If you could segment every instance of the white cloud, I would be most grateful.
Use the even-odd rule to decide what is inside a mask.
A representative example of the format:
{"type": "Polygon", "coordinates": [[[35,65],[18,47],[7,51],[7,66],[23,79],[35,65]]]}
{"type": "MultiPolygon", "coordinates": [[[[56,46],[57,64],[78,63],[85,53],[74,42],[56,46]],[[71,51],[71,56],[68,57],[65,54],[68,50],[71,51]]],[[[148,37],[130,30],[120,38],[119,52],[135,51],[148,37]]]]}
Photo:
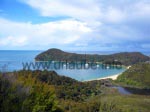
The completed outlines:
{"type": "Polygon", "coordinates": [[[124,48],[125,43],[134,44],[143,42],[141,45],[145,42],[150,42],[149,36],[150,34],[150,21],[149,23],[150,15],[150,0],[113,0],[115,1],[109,0],[72,0],[68,1],[64,0],[19,0],[35,9],[35,10],[39,11],[39,15],[45,17],[67,17],[71,19],[60,20],[53,22],[42,23],[38,24],[26,23],[20,23],[0,18],[0,42],[1,46],[4,45],[8,45],[15,46],[9,43],[12,43],[7,41],[12,41],[13,43],[22,43],[23,46],[28,46],[26,45],[34,46],[34,48],[47,46],[47,48],[54,44],[54,47],[61,46],[72,47],[87,47],[87,49],[92,49],[91,46],[95,49],[102,48],[107,49],[112,48],[112,50],[116,49],[120,49],[124,48]],[[20,39],[18,38],[23,38],[19,42],[15,39],[20,39]]]}
{"type": "Polygon", "coordinates": [[[4,19],[1,18],[0,21],[0,27],[1,35],[0,44],[3,45],[14,46],[19,45],[23,46],[24,45],[33,45],[37,46],[39,45],[46,46],[52,44],[70,44],[81,38],[81,36],[82,36],[91,32],[92,32],[92,29],[88,28],[90,27],[87,27],[86,23],[81,22],[71,19],[54,22],[50,22],[41,24],[21,23],[19,23],[11,21],[4,19]]]}
{"type": "Polygon", "coordinates": [[[38,10],[42,16],[54,17],[57,16],[65,16],[69,17],[74,18],[81,21],[88,22],[89,24],[93,24],[98,21],[101,16],[102,13],[100,9],[98,4],[97,4],[96,0],[88,0],[84,1],[80,0],[67,0],[69,1],[63,0],[23,0],[23,2],[38,10]]]}
{"type": "Polygon", "coordinates": [[[125,13],[121,10],[113,7],[109,7],[103,17],[105,17],[103,19],[108,22],[115,23],[119,23],[123,21],[126,17],[125,13]]]}
{"type": "Polygon", "coordinates": [[[136,15],[141,16],[145,16],[143,17],[147,16],[148,17],[149,16],[150,18],[150,1],[146,2],[139,2],[134,4],[134,7],[132,7],[134,11],[132,12],[135,12],[136,15]]]}
{"type": "Polygon", "coordinates": [[[89,45],[86,43],[76,43],[75,46],[80,47],[87,47],[89,45]]]}
{"type": "Polygon", "coordinates": [[[149,0],[136,0],[132,1],[128,0],[124,1],[122,0],[118,1],[114,1],[108,0],[107,1],[101,0],[88,0],[84,1],[80,0],[73,0],[69,1],[63,0],[22,0],[22,1],[30,6],[35,9],[38,10],[42,17],[43,16],[54,17],[59,16],[57,17],[63,16],[70,17],[77,20],[82,21],[86,23],[92,28],[97,29],[97,27],[101,27],[102,24],[110,24],[108,23],[117,24],[124,23],[124,22],[132,20],[133,21],[137,18],[141,18],[141,17],[145,18],[150,17],[150,4],[149,0]]]}
{"type": "Polygon", "coordinates": [[[6,45],[13,46],[22,46],[26,45],[27,41],[27,39],[28,38],[24,37],[19,36],[21,37],[17,37],[7,36],[9,37],[1,38],[0,41],[0,46],[8,46],[6,45]]]}

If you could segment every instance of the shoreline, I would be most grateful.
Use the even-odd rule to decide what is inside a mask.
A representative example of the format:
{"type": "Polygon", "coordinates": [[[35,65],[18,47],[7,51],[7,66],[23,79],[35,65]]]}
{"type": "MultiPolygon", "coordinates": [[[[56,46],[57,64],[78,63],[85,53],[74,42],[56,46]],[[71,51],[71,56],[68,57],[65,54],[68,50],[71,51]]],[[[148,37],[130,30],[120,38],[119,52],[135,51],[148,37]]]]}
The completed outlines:
{"type": "Polygon", "coordinates": [[[118,76],[122,74],[123,73],[119,73],[117,74],[105,77],[95,79],[95,80],[108,79],[116,80],[118,76]]]}
{"type": "Polygon", "coordinates": [[[118,76],[122,74],[123,73],[119,73],[117,74],[105,77],[93,79],[85,81],[82,82],[85,82],[97,80],[108,79],[116,80],[118,76]]]}
{"type": "MultiPolygon", "coordinates": [[[[109,79],[116,80],[118,76],[122,74],[124,72],[120,73],[108,76],[100,78],[93,79],[85,81],[85,82],[89,81],[100,80],[105,79],[109,79]]],[[[126,70],[130,68],[132,66],[128,66],[127,65],[126,70]]]]}

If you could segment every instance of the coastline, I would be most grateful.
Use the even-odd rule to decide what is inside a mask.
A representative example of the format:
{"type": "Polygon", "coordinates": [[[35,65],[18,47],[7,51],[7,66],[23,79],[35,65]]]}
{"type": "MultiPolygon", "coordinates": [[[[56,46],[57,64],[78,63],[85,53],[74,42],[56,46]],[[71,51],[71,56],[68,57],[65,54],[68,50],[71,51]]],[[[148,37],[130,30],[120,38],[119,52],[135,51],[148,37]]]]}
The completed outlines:
{"type": "Polygon", "coordinates": [[[108,79],[116,80],[118,76],[122,74],[123,73],[119,73],[117,74],[105,77],[95,79],[95,80],[108,79]]]}
{"type": "MultiPolygon", "coordinates": [[[[105,79],[109,79],[116,80],[118,76],[122,74],[123,73],[119,73],[117,74],[116,74],[105,77],[95,79],[87,80],[87,81],[100,80],[105,79]]],[[[132,66],[128,66],[126,67],[125,65],[126,69],[126,70],[130,68],[132,66]]]]}
{"type": "Polygon", "coordinates": [[[85,82],[97,80],[108,79],[116,80],[118,76],[122,74],[123,73],[119,73],[117,74],[105,77],[94,79],[89,80],[85,81],[82,82],[85,82]]]}

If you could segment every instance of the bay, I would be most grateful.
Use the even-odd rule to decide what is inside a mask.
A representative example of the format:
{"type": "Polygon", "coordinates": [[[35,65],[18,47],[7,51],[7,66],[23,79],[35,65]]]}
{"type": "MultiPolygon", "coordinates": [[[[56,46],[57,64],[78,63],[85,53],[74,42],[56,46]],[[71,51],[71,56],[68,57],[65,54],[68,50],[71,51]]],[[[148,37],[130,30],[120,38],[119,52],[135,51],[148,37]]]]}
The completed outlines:
{"type": "MultiPolygon", "coordinates": [[[[34,62],[34,60],[35,56],[44,51],[42,51],[32,50],[34,51],[23,50],[17,51],[19,50],[0,50],[0,71],[8,72],[9,71],[13,71],[22,70],[23,68],[22,62],[23,63],[27,63],[34,62]]],[[[106,77],[111,76],[117,74],[119,74],[125,71],[126,70],[125,68],[119,69],[102,69],[100,66],[99,69],[55,69],[56,72],[60,75],[64,75],[75,79],[81,81],[94,80],[94,79],[106,77]]],[[[104,52],[92,51],[94,52],[88,51],[90,52],[86,52],[88,54],[88,53],[93,54],[111,54],[114,52],[104,52]]],[[[84,54],[85,52],[79,51],[81,52],[76,52],[78,53],[82,53],[84,54]]],[[[147,53],[145,54],[150,54],[148,53],[147,53]]]]}

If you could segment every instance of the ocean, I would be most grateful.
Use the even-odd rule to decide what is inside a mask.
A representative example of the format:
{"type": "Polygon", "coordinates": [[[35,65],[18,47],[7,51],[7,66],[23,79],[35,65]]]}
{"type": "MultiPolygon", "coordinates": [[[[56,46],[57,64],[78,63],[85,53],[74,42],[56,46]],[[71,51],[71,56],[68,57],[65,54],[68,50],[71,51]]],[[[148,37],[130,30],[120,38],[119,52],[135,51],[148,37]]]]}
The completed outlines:
{"type": "MultiPolygon", "coordinates": [[[[9,72],[21,70],[23,69],[23,64],[21,63],[26,63],[35,62],[34,60],[35,56],[42,52],[43,51],[39,51],[33,50],[34,51],[17,50],[0,50],[0,71],[3,72],[9,72]]],[[[99,78],[107,77],[113,75],[121,73],[125,71],[125,68],[119,69],[115,68],[115,69],[106,68],[108,69],[102,69],[100,65],[99,69],[55,69],[56,72],[60,75],[62,75],[70,77],[75,79],[79,81],[84,81],[91,80],[99,78]]],[[[88,53],[93,54],[111,54],[114,52],[99,52],[95,51],[97,52],[86,52],[88,55],[88,53]]],[[[86,53],[84,52],[77,52],[80,53],[86,53]]],[[[146,53],[146,55],[149,55],[149,53],[146,53]]]]}

